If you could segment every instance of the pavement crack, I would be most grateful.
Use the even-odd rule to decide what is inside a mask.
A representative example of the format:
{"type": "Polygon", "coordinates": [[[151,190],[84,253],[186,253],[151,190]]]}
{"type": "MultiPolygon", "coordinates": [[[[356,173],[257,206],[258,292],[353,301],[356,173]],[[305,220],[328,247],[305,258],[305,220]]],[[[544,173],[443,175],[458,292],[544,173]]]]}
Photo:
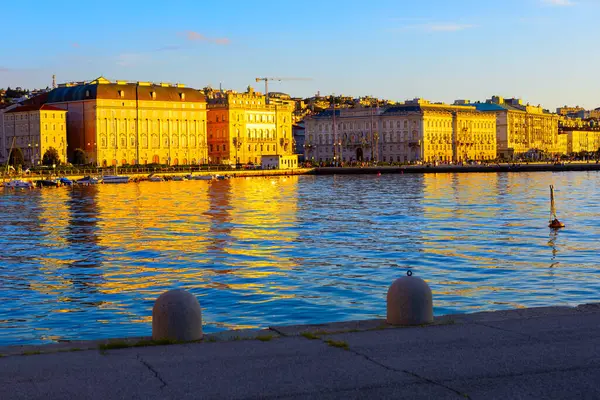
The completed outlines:
{"type": "Polygon", "coordinates": [[[408,370],[394,368],[380,362],[372,358],[365,354],[351,348],[348,348],[347,351],[349,351],[356,355],[360,356],[364,358],[368,361],[377,365],[389,371],[400,373],[404,373],[412,376],[431,384],[439,386],[451,391],[460,396],[465,398],[470,399],[470,396],[445,384],[433,380],[408,370]]]}
{"type": "Polygon", "coordinates": [[[268,329],[278,334],[282,337],[288,337],[288,335],[287,335],[283,332],[274,327],[269,327],[268,329]]]}
{"type": "Polygon", "coordinates": [[[539,339],[533,336],[520,332],[507,329],[491,325],[488,325],[484,323],[480,322],[473,322],[474,325],[478,325],[493,329],[499,330],[505,332],[516,334],[523,336],[529,339],[534,341],[538,341],[539,339]]]}
{"type": "Polygon", "coordinates": [[[160,375],[157,370],[156,370],[146,361],[138,354],[137,353],[137,358],[148,370],[152,372],[157,379],[161,382],[161,386],[160,388],[161,390],[167,386],[166,380],[165,382],[160,375]]]}

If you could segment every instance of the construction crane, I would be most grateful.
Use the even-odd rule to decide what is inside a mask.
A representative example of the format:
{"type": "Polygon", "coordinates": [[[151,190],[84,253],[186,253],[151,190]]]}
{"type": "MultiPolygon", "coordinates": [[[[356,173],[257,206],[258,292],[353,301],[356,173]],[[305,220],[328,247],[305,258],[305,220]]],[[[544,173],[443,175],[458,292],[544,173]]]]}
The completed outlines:
{"type": "Polygon", "coordinates": [[[255,78],[256,82],[264,81],[265,83],[265,90],[266,102],[269,103],[268,81],[286,81],[290,80],[303,81],[313,80],[311,78],[307,78],[289,77],[285,78],[285,77],[280,78],[276,77],[264,77],[260,78],[255,78]]]}

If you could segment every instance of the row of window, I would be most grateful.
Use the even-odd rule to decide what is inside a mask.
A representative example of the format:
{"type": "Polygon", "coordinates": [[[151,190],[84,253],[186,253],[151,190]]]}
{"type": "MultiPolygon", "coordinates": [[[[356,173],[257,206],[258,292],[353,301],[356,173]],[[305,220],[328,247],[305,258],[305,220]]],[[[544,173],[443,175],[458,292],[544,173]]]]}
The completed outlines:
{"type": "MultiPolygon", "coordinates": [[[[5,117],[8,120],[29,120],[27,119],[35,120],[39,120],[38,115],[38,114],[21,114],[17,115],[9,115],[5,117]]],[[[65,117],[65,113],[60,112],[62,113],[58,113],[50,114],[50,117],[55,117],[58,119],[64,119],[65,117]]],[[[48,114],[44,112],[43,117],[44,119],[48,119],[48,114]]]]}
{"type": "MultiPolygon", "coordinates": [[[[200,136],[197,141],[195,136],[189,136],[189,141],[187,136],[172,136],[170,142],[168,136],[163,136],[162,142],[163,148],[174,147],[188,147],[188,140],[190,148],[196,147],[197,144],[201,145],[205,145],[202,137],[200,136]]],[[[107,148],[109,142],[111,148],[117,148],[117,139],[116,135],[111,135],[108,139],[106,135],[100,135],[100,148],[107,148]]],[[[158,134],[153,134],[150,138],[152,148],[159,148],[161,143],[158,134]]],[[[144,134],[140,139],[141,147],[148,148],[148,137],[144,134]]],[[[123,134],[119,139],[119,144],[122,148],[127,147],[127,139],[123,134]]],[[[136,147],[136,136],[130,136],[129,141],[130,147],[136,147]]]]}
{"type": "MultiPolygon", "coordinates": [[[[214,148],[215,148],[217,153],[221,151],[226,152],[227,150],[227,144],[216,144],[214,148]]],[[[261,144],[259,145],[255,144],[254,146],[254,150],[255,152],[259,151],[261,152],[265,151],[265,145],[261,144]]],[[[266,146],[266,151],[268,152],[272,150],[275,151],[275,149],[276,145],[272,145],[268,144],[266,146]]],[[[213,153],[213,144],[209,144],[209,151],[213,153]]],[[[252,145],[248,144],[247,149],[248,151],[252,151],[252,145]]]]}
{"type": "MultiPolygon", "coordinates": [[[[14,136],[16,145],[25,147],[25,146],[29,147],[38,145],[39,138],[35,138],[19,136],[14,136]]],[[[57,140],[57,136],[51,136],[51,141],[49,136],[44,136],[43,140],[46,145],[49,141],[53,143],[57,143],[57,141],[61,144],[65,142],[65,138],[60,138],[63,140],[57,140]]],[[[6,136],[6,143],[12,143],[13,136],[6,136]]]]}
{"type": "MultiPolygon", "coordinates": [[[[202,132],[202,124],[197,120],[163,120],[151,121],[147,119],[141,122],[139,126],[141,132],[147,132],[151,130],[157,131],[160,127],[165,132],[173,131],[186,134],[188,131],[193,134],[197,132],[202,132]]],[[[135,133],[136,130],[135,119],[113,120],[104,119],[100,124],[100,133],[115,133],[124,132],[135,133]]]]}

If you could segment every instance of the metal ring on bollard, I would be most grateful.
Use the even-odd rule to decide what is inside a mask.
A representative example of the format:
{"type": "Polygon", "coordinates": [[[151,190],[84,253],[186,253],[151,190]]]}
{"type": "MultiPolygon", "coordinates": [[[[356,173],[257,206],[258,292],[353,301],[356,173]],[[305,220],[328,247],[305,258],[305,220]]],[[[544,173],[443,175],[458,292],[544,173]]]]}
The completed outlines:
{"type": "Polygon", "coordinates": [[[407,276],[410,276],[408,277],[412,276],[412,271],[410,270],[407,271],[407,276]]]}

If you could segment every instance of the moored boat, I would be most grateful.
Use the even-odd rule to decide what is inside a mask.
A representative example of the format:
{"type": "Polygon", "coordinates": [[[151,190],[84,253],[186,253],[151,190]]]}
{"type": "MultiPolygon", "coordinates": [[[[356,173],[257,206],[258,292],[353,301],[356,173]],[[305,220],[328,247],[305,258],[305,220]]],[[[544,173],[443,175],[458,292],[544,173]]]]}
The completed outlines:
{"type": "Polygon", "coordinates": [[[128,183],[129,181],[129,177],[127,176],[111,175],[107,175],[102,177],[102,182],[107,184],[111,184],[128,183]]]}
{"type": "Polygon", "coordinates": [[[163,177],[159,176],[156,176],[152,175],[148,177],[148,181],[155,182],[163,182],[165,179],[163,177]]]}
{"type": "Polygon", "coordinates": [[[8,182],[3,183],[5,188],[15,189],[19,188],[24,189],[31,189],[35,186],[30,182],[29,182],[21,180],[12,180],[8,182]]]}
{"type": "Polygon", "coordinates": [[[185,176],[184,176],[175,175],[170,178],[174,181],[183,181],[187,180],[185,176]]]}
{"type": "Polygon", "coordinates": [[[60,181],[56,179],[42,179],[37,181],[36,182],[36,186],[41,188],[42,187],[57,187],[61,185],[60,181]]]}
{"type": "Polygon", "coordinates": [[[65,177],[63,177],[59,178],[59,180],[62,185],[71,186],[73,185],[73,181],[65,177]]]}
{"type": "Polygon", "coordinates": [[[212,180],[213,178],[213,176],[209,175],[189,175],[186,177],[190,180],[212,180]]]}
{"type": "Polygon", "coordinates": [[[99,179],[95,177],[87,176],[85,177],[80,179],[76,181],[77,184],[84,185],[90,185],[97,184],[99,183],[99,179]]]}

